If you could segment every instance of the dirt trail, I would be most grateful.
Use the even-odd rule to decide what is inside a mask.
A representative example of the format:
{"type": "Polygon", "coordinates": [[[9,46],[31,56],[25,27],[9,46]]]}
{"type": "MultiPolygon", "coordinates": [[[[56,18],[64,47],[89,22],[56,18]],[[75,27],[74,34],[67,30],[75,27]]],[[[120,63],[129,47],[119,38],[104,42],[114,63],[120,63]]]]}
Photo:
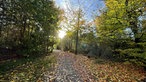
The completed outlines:
{"type": "Polygon", "coordinates": [[[55,82],[83,82],[80,77],[80,76],[76,70],[74,68],[74,64],[73,66],[74,62],[73,64],[74,60],[73,58],[69,53],[65,53],[61,52],[63,53],[59,53],[58,58],[58,66],[56,70],[56,75],[55,73],[56,78],[55,82]]]}
{"type": "Polygon", "coordinates": [[[88,74],[90,73],[85,69],[85,68],[83,64],[84,63],[75,62],[78,60],[79,60],[77,56],[77,55],[70,53],[66,52],[56,51],[55,56],[56,54],[57,60],[57,64],[55,68],[56,68],[54,72],[54,75],[52,76],[54,79],[50,81],[45,81],[48,82],[94,82],[96,81],[91,81],[91,79],[90,79],[88,74]]]}

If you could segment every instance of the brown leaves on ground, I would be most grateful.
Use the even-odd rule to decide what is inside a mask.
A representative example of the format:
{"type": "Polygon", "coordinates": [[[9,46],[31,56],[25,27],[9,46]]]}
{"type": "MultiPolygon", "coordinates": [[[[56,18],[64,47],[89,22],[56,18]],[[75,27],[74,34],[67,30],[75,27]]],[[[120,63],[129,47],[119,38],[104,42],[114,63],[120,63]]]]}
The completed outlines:
{"type": "MultiPolygon", "coordinates": [[[[49,72],[49,74],[52,69],[53,69],[56,62],[55,56],[53,55],[49,55],[51,56],[46,56],[34,59],[31,63],[31,61],[16,67],[4,75],[0,75],[0,82],[44,82],[45,79],[46,81],[45,73],[49,72]]],[[[47,76],[48,78],[48,75],[47,76]]]]}
{"type": "Polygon", "coordinates": [[[128,63],[124,63],[114,62],[106,60],[100,59],[92,59],[82,55],[77,55],[73,57],[75,58],[75,60],[74,65],[75,69],[79,72],[83,80],[87,82],[141,82],[142,79],[146,78],[146,71],[141,67],[136,66],[128,63]]]}

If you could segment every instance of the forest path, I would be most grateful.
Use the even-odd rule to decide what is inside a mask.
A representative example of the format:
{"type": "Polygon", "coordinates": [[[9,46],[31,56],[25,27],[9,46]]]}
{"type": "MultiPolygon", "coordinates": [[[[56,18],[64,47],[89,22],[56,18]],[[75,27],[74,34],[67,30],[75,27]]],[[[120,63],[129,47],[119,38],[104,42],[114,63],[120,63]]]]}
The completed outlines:
{"type": "Polygon", "coordinates": [[[146,71],[141,67],[133,65],[133,64],[121,62],[115,62],[107,60],[101,59],[98,58],[98,59],[89,58],[85,56],[80,54],[76,55],[72,53],[69,52],[55,51],[55,55],[57,59],[57,64],[56,64],[54,69],[55,69],[53,76],[53,80],[46,82],[146,82],[146,71]]]}
{"type": "Polygon", "coordinates": [[[80,77],[76,70],[75,71],[73,64],[74,64],[73,61],[74,63],[74,58],[68,53],[59,53],[57,60],[58,59],[57,63],[58,61],[58,66],[56,72],[57,70],[56,77],[57,77],[56,80],[58,82],[83,82],[80,77]]]}
{"type": "Polygon", "coordinates": [[[55,78],[54,82],[96,82],[94,81],[89,77],[90,75],[86,69],[84,65],[84,64],[79,61],[77,60],[79,60],[77,56],[77,55],[70,53],[66,52],[62,52],[60,51],[57,55],[56,53],[57,57],[57,66],[55,72],[56,72],[55,75],[56,78],[55,78]]]}

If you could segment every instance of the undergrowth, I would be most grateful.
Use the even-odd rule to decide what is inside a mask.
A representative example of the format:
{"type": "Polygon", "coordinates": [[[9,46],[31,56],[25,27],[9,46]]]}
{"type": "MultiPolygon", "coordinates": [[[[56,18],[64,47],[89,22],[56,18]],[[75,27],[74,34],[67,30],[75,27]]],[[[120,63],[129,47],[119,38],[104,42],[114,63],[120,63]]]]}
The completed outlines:
{"type": "Polygon", "coordinates": [[[8,61],[2,64],[0,64],[0,82],[6,82],[4,81],[15,82],[30,82],[43,81],[44,79],[44,74],[45,72],[50,70],[53,69],[54,66],[56,62],[55,56],[54,55],[50,55],[48,56],[44,56],[36,58],[23,59],[13,60],[8,61]]]}

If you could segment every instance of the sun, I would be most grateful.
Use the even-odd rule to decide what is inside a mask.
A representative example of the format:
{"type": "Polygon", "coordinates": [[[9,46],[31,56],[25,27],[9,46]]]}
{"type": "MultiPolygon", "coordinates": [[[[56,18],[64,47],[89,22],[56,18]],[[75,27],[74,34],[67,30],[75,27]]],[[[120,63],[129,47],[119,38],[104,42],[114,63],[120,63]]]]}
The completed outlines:
{"type": "Polygon", "coordinates": [[[61,38],[62,40],[62,37],[63,39],[66,34],[66,32],[62,30],[60,30],[58,35],[60,39],[61,38]]]}

